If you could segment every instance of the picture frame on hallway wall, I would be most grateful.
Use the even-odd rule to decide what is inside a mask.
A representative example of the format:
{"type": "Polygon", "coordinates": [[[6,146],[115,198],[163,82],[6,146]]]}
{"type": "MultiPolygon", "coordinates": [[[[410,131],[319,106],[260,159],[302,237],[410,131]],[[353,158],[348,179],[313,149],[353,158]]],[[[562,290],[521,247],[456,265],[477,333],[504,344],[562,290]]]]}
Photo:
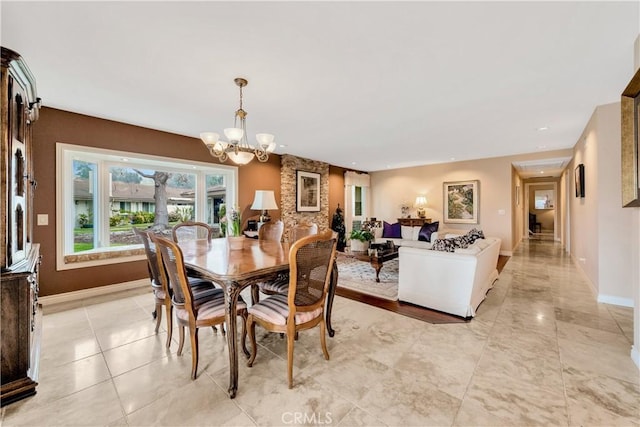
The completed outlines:
{"type": "Polygon", "coordinates": [[[296,173],[296,210],[299,212],[320,212],[320,173],[297,170],[296,173]]]}
{"type": "Polygon", "coordinates": [[[479,217],[479,180],[471,180],[467,181],[443,182],[443,195],[444,223],[478,224],[479,217]]]}
{"type": "Polygon", "coordinates": [[[640,155],[640,83],[640,70],[638,70],[621,95],[621,161],[622,207],[640,207],[640,173],[639,169],[640,155]]]}
{"type": "Polygon", "coordinates": [[[585,198],[585,179],[584,164],[579,164],[575,169],[574,173],[575,187],[575,194],[576,198],[585,198]]]}

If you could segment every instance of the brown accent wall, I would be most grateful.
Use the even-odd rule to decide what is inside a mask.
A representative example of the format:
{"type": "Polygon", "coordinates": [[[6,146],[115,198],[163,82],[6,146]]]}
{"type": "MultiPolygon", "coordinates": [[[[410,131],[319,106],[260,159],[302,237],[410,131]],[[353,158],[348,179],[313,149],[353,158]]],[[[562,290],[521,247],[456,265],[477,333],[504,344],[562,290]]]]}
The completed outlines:
{"type": "MultiPolygon", "coordinates": [[[[44,296],[92,288],[141,279],[147,277],[146,261],[142,261],[61,271],[56,271],[56,157],[55,146],[57,142],[178,158],[216,164],[217,160],[212,157],[199,139],[116,122],[50,108],[42,108],[40,118],[34,127],[34,161],[35,177],[38,183],[34,204],[35,214],[49,214],[49,226],[34,226],[34,241],[40,243],[43,257],[40,273],[40,295],[44,296]]],[[[253,162],[238,169],[239,185],[238,197],[245,221],[251,216],[260,213],[249,209],[256,189],[273,189],[280,206],[280,156],[272,154],[266,163],[253,162]]],[[[280,211],[272,211],[271,216],[279,219],[280,211]]]]}

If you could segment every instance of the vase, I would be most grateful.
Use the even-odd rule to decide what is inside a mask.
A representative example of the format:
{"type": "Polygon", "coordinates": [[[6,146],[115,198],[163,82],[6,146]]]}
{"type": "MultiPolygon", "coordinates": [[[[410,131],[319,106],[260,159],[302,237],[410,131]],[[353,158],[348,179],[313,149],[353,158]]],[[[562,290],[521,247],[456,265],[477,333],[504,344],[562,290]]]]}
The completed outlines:
{"type": "Polygon", "coordinates": [[[241,250],[243,249],[244,241],[245,237],[243,236],[228,236],[227,239],[228,245],[230,250],[241,250]]]}

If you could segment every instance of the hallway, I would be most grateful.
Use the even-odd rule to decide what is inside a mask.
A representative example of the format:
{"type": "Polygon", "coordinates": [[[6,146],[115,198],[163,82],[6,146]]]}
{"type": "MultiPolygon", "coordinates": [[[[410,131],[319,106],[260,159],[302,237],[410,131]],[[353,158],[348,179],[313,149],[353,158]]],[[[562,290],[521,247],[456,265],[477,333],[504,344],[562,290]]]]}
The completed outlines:
{"type": "Polygon", "coordinates": [[[228,363],[224,338],[207,329],[200,332],[200,364],[197,381],[190,381],[190,351],[187,343],[184,355],[176,356],[177,330],[170,351],[164,348],[166,333],[153,334],[153,297],[146,291],[46,307],[38,395],[2,408],[2,425],[101,425],[124,426],[171,425],[223,425],[234,426],[291,425],[295,413],[316,420],[307,424],[382,426],[481,426],[611,426],[640,425],[640,385],[638,369],[631,360],[632,309],[597,303],[584,279],[556,242],[529,240],[523,242],[511,258],[473,320],[468,323],[433,325],[337,296],[332,320],[337,334],[327,340],[331,361],[323,360],[317,329],[301,333],[295,347],[294,388],[289,390],[286,383],[286,340],[258,329],[259,351],[253,369],[241,363],[238,397],[227,399],[228,363]]]}

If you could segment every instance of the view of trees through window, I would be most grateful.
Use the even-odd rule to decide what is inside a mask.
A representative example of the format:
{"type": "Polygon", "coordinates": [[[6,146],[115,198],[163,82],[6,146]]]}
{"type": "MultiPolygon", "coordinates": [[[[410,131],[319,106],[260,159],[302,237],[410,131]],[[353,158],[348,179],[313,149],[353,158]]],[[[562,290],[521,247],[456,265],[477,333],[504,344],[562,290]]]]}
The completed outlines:
{"type": "Polygon", "coordinates": [[[178,222],[190,220],[204,221],[211,225],[220,224],[219,211],[220,205],[226,201],[226,190],[225,174],[205,174],[201,177],[196,173],[150,169],[148,165],[126,167],[106,164],[100,162],[74,159],[72,163],[73,173],[73,202],[75,223],[73,227],[73,254],[102,247],[140,244],[131,227],[150,228],[159,231],[168,229],[178,222]],[[198,200],[206,205],[204,218],[196,218],[196,204],[198,200]],[[199,193],[205,197],[198,197],[197,184],[199,179],[203,180],[206,191],[199,193]],[[101,185],[101,175],[105,184],[101,185]],[[108,202],[108,209],[104,207],[108,202]]]}

